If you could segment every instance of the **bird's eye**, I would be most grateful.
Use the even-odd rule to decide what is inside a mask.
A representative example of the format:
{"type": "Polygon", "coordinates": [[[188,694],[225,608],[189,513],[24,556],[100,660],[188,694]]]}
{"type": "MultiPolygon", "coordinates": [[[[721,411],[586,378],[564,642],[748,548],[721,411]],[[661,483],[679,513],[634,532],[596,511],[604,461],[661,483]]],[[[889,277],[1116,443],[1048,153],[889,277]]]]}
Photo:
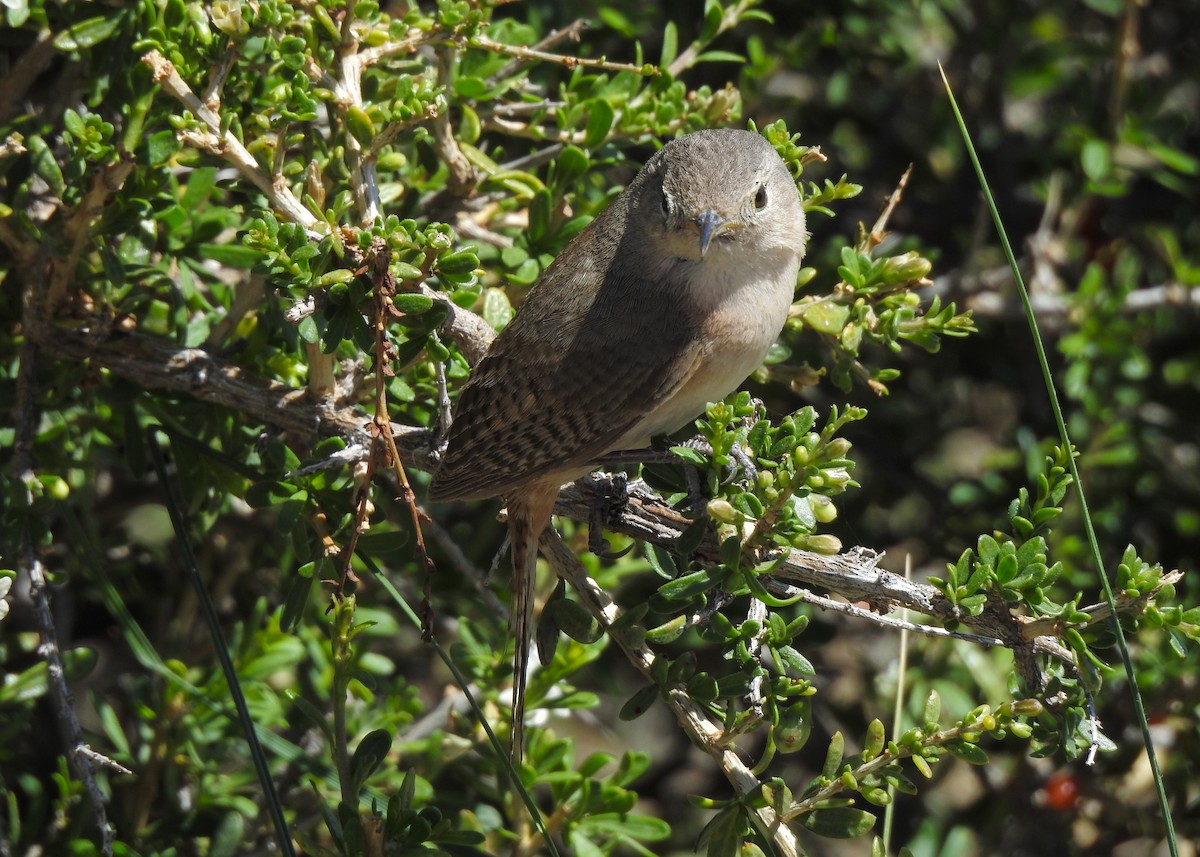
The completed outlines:
{"type": "Polygon", "coordinates": [[[757,210],[761,210],[766,207],[768,199],[766,184],[759,186],[754,199],[754,204],[757,210]]]}

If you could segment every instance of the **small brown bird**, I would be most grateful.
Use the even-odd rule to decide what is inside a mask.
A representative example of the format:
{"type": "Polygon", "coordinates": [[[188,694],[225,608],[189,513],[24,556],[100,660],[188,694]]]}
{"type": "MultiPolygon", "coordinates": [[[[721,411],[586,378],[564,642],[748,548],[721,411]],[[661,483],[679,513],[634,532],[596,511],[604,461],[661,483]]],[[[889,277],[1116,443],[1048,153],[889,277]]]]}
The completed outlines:
{"type": "Polygon", "coordinates": [[[734,390],[761,362],[786,321],[806,238],[804,209],[794,180],[770,143],[754,132],[727,129],[698,131],[674,140],[653,156],[624,192],[565,248],[532,288],[520,310],[475,369],[457,401],[445,454],[429,491],[431,501],[502,496],[507,499],[513,567],[512,626],[516,643],[511,753],[520,761],[538,540],[549,521],[561,485],[587,473],[605,452],[646,446],[652,437],[676,430],[734,390]]]}

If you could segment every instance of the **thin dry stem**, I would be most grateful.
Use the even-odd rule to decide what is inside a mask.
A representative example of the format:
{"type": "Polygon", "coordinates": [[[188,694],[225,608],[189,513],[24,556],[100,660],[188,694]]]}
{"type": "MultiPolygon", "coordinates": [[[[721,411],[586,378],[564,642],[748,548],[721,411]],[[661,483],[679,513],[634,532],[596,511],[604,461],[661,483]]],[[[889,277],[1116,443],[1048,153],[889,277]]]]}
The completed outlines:
{"type": "Polygon", "coordinates": [[[583,67],[616,72],[629,72],[640,75],[656,75],[660,73],[656,68],[623,63],[616,63],[601,59],[582,58],[571,55],[557,54],[522,46],[499,43],[481,34],[473,37],[470,41],[469,45],[525,60],[532,60],[557,63],[569,69],[583,67]]]}

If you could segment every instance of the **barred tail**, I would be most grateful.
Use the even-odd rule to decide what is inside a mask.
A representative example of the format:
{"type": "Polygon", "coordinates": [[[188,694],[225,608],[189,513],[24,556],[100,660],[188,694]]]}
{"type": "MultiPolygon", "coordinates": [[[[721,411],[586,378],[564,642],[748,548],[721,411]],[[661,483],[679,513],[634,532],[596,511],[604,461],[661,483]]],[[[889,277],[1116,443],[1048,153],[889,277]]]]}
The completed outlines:
{"type": "Polygon", "coordinates": [[[515,765],[522,760],[526,684],[533,633],[533,614],[538,543],[541,535],[550,521],[551,513],[558,494],[558,484],[537,483],[508,500],[508,512],[513,570],[512,575],[511,628],[515,643],[512,718],[510,755],[515,765]]]}

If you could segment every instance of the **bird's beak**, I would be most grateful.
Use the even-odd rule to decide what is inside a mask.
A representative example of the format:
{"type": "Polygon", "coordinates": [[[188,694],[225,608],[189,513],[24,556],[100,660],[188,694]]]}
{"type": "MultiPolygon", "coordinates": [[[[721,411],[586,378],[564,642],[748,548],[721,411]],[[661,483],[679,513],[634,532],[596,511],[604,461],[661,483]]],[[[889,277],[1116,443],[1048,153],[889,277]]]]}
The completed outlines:
{"type": "Polygon", "coordinates": [[[701,258],[705,255],[712,239],[726,223],[726,219],[711,209],[707,209],[694,219],[699,228],[700,250],[701,258]]]}

